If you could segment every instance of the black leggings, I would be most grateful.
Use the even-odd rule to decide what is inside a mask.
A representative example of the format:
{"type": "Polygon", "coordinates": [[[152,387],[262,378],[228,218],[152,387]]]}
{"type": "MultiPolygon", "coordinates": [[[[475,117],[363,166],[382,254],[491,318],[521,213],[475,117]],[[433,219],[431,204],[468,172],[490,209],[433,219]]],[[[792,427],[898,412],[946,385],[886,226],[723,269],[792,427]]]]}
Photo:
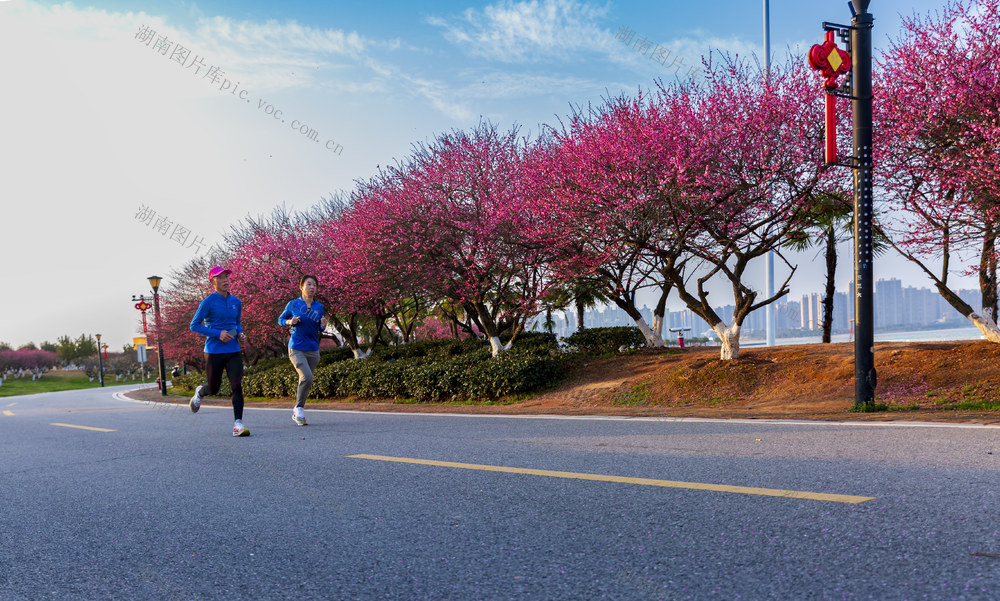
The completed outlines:
{"type": "Polygon", "coordinates": [[[234,413],[234,419],[241,420],[244,406],[244,400],[242,388],[242,382],[243,368],[241,352],[211,354],[205,352],[208,385],[202,396],[216,395],[221,385],[223,371],[227,374],[232,389],[232,402],[234,413]]]}

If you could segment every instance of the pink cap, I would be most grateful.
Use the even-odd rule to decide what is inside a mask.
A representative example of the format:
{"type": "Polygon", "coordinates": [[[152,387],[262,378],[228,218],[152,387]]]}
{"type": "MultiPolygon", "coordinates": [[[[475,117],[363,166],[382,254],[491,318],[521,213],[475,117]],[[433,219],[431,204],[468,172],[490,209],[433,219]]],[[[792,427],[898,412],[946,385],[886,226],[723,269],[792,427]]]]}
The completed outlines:
{"type": "Polygon", "coordinates": [[[216,277],[225,274],[231,274],[232,271],[219,266],[215,266],[210,269],[209,274],[209,281],[211,282],[216,277]]]}

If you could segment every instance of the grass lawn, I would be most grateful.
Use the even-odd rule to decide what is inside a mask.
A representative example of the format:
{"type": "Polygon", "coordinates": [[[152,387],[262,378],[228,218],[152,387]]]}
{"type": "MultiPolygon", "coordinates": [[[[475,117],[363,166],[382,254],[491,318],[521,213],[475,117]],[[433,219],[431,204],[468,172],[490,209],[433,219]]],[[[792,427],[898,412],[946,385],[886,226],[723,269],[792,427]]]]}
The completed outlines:
{"type": "MultiPolygon", "coordinates": [[[[63,371],[56,368],[45,373],[40,380],[32,381],[30,377],[16,379],[8,377],[0,387],[0,397],[6,397],[69,390],[101,387],[98,378],[91,382],[82,370],[63,371]]],[[[115,382],[114,375],[105,374],[105,387],[111,386],[131,384],[137,384],[141,381],[115,382]]]]}

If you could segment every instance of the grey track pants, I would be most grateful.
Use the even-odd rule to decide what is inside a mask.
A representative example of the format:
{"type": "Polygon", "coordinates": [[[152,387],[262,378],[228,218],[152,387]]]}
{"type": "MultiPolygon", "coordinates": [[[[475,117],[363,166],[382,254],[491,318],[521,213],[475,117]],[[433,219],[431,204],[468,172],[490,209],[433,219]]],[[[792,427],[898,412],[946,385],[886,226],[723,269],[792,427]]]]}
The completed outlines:
{"type": "Polygon", "coordinates": [[[299,380],[296,397],[296,406],[303,408],[313,381],[313,373],[317,366],[320,358],[320,351],[300,351],[289,348],[288,350],[290,359],[299,376],[299,380]]]}

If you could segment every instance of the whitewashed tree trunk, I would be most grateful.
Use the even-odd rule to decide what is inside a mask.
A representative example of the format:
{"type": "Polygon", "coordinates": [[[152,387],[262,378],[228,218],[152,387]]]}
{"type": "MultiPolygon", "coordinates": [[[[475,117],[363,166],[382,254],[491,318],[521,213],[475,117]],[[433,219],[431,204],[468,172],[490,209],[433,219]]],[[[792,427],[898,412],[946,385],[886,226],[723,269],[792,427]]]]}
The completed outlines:
{"type": "Polygon", "coordinates": [[[659,348],[664,346],[664,342],[661,336],[650,329],[642,317],[634,320],[636,325],[640,330],[646,340],[647,347],[654,348],[659,348]]]}
{"type": "Polygon", "coordinates": [[[720,355],[720,360],[735,360],[739,358],[740,326],[735,323],[728,327],[724,322],[720,321],[713,326],[713,331],[718,335],[722,345],[720,355]]]}
{"type": "Polygon", "coordinates": [[[356,360],[364,359],[370,356],[372,351],[370,347],[366,352],[366,350],[362,350],[360,346],[352,349],[354,356],[356,360]]]}
{"type": "Polygon", "coordinates": [[[491,347],[492,356],[496,358],[499,354],[508,350],[511,348],[511,343],[506,344],[508,345],[503,345],[500,340],[498,336],[491,336],[489,339],[491,347]]]}
{"type": "Polygon", "coordinates": [[[654,320],[652,330],[653,334],[658,337],[662,340],[663,336],[664,316],[654,314],[654,320]]]}
{"type": "Polygon", "coordinates": [[[973,312],[966,316],[983,334],[990,342],[996,343],[1000,343],[1000,327],[991,319],[979,315],[973,312]]]}

